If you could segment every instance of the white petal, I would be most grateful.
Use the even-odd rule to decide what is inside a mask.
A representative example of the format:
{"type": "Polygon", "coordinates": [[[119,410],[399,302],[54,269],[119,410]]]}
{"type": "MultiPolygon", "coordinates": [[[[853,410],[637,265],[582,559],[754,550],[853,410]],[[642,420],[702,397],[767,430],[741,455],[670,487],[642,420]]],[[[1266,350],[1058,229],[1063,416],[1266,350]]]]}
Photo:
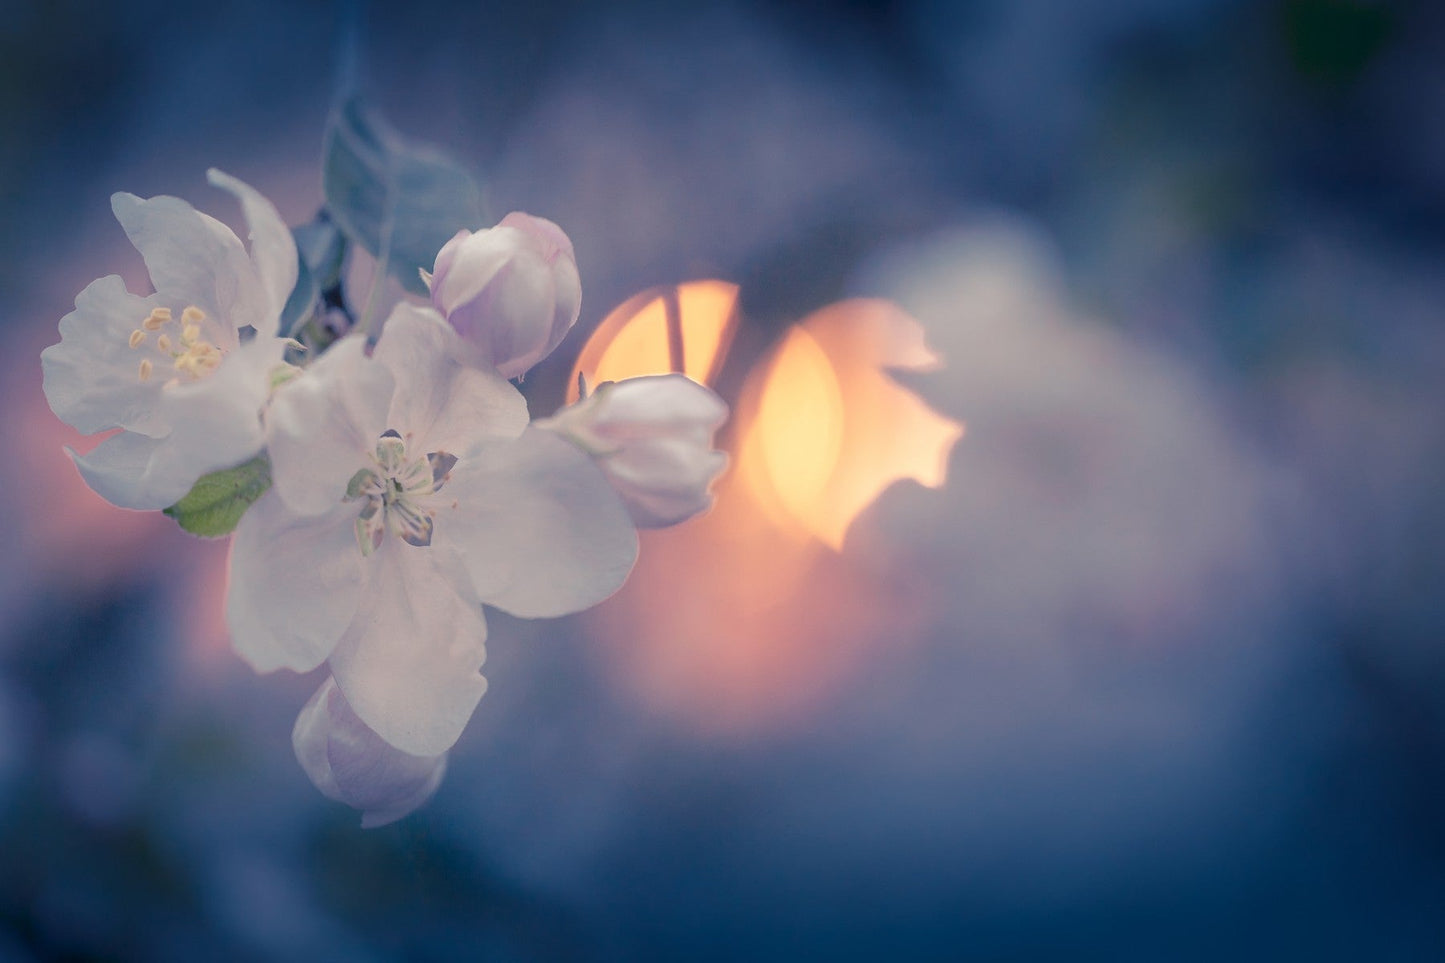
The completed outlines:
{"type": "Polygon", "coordinates": [[[460,330],[471,329],[474,342],[485,350],[504,378],[520,377],[548,353],[556,314],[556,287],[551,267],[534,251],[524,249],[515,256],[488,291],[450,317],[460,330]]]}
{"type": "Polygon", "coordinates": [[[112,195],[112,209],[130,239],[143,258],[155,289],[163,298],[194,305],[237,328],[250,324],[262,328],[269,306],[261,282],[238,237],[222,223],[199,212],[184,201],[167,195],[144,199],[125,193],[112,195]]]}
{"type": "Polygon", "coordinates": [[[386,743],[354,713],[334,679],[329,677],[301,710],[293,731],[293,745],[299,762],[318,789],[329,798],[363,811],[362,828],[382,826],[406,815],[427,801],[438,787],[446,769],[446,754],[427,757],[411,755],[386,743]]]}
{"type": "Polygon", "coordinates": [[[172,505],[187,493],[199,475],[191,473],[173,459],[164,457],[168,439],[157,439],[135,433],[122,431],[104,440],[85,456],[67,449],[87,484],[106,500],[119,507],[140,510],[158,510],[172,505]]]}
{"type": "Polygon", "coordinates": [[[41,352],[45,395],[57,417],[86,435],[118,426],[152,436],[163,435],[169,429],[157,410],[163,378],[139,379],[140,360],[155,358],[154,335],[149,335],[139,348],[130,348],[129,339],[157,304],[156,298],[142,298],[129,293],[119,277],[109,276],[90,283],[75,299],[76,309],[60,320],[61,341],[41,352]]]}
{"type": "Polygon", "coordinates": [[[462,455],[487,437],[516,438],[529,423],[525,398],[494,370],[464,366],[458,361],[463,349],[455,330],[432,309],[406,304],[398,305],[387,322],[373,357],[393,370],[396,386],[387,423],[408,435],[408,450],[423,453],[442,451],[462,455]]]}
{"type": "Polygon", "coordinates": [[[706,441],[727,418],[728,407],[717,394],[683,375],[674,373],[625,379],[616,383],[606,394],[593,429],[601,436],[619,440],[630,437],[691,431],[706,441]]]}
{"type": "Polygon", "coordinates": [[[387,430],[386,417],[393,390],[393,379],[388,367],[364,355],[364,336],[353,335],[335,344],[300,376],[277,391],[266,414],[266,439],[272,462],[272,474],[277,491],[293,510],[305,514],[319,514],[332,508],[344,499],[347,483],[358,469],[369,466],[380,434],[387,430]]]}
{"type": "Polygon", "coordinates": [[[357,715],[390,745],[419,757],[440,755],[455,743],[487,686],[479,671],[485,657],[486,628],[480,605],[455,577],[455,560],[437,546],[415,547],[389,536],[367,563],[366,582],[358,614],[330,657],[332,672],[357,715]]]}
{"type": "Polygon", "coordinates": [[[552,333],[542,353],[543,358],[549,355],[564,339],[579,317],[582,297],[580,274],[575,263],[570,257],[560,258],[552,264],[554,295],[556,302],[552,333]]]}
{"type": "Polygon", "coordinates": [[[219,170],[212,169],[207,172],[210,183],[233,194],[240,201],[249,229],[250,253],[257,277],[268,298],[270,309],[260,323],[252,322],[260,336],[276,335],[280,315],[296,283],[299,263],[293,236],[273,204],[251,186],[219,170]]]}
{"type": "Polygon", "coordinates": [[[434,293],[434,302],[443,313],[449,315],[459,307],[477,296],[510,261],[523,244],[524,237],[516,228],[497,228],[479,231],[459,241],[455,237],[439,252],[436,275],[443,277],[434,293]]]}
{"type": "Polygon", "coordinates": [[[624,501],[634,522],[642,528],[663,527],[678,523],[706,509],[713,499],[707,488],[728,463],[725,455],[713,449],[712,434],[727,417],[727,406],[714,392],[680,374],[633,378],[600,385],[592,395],[537,425],[569,438],[591,454],[624,501]]]}
{"type": "Polygon", "coordinates": [[[553,221],[515,210],[504,217],[499,226],[514,226],[527,237],[529,249],[538,254],[548,266],[553,313],[549,333],[535,348],[508,360],[499,354],[497,363],[507,377],[517,376],[550,354],[564,339],[579,317],[582,293],[580,277],[576,264],[574,247],[565,232],[553,221]]]}
{"type": "Polygon", "coordinates": [[[205,473],[239,465],[261,451],[264,441],[260,412],[269,392],[269,370],[282,359],[284,345],[277,339],[256,339],[230,352],[212,374],[192,383],[166,385],[161,396],[161,414],[173,427],[164,453],[196,478],[205,473]]]}
{"type": "Polygon", "coordinates": [[[298,516],[291,512],[273,490],[257,501],[242,517],[231,543],[226,613],[235,650],[259,673],[286,667],[302,673],[314,668],[327,658],[357,612],[363,580],[362,558],[353,529],[357,506],[342,505],[321,516],[298,516]]]}
{"type": "Polygon", "coordinates": [[[530,428],[514,441],[490,443],[456,465],[441,495],[455,500],[456,508],[441,508],[436,519],[436,538],[456,548],[481,601],[523,617],[552,617],[590,607],[613,593],[625,580],[637,555],[637,535],[618,497],[590,458],[551,432],[530,428]]]}
{"type": "Polygon", "coordinates": [[[463,228],[457,232],[439,251],[434,263],[432,273],[423,272],[430,290],[436,291],[443,282],[446,275],[449,271],[457,251],[462,243],[471,236],[472,232],[463,228]]]}
{"type": "Polygon", "coordinates": [[[727,466],[727,457],[723,452],[711,449],[706,441],[700,444],[683,440],[663,439],[639,444],[616,456],[600,458],[599,464],[623,500],[634,523],[640,528],[660,528],[677,524],[709,508],[713,500],[708,486],[727,466]]]}

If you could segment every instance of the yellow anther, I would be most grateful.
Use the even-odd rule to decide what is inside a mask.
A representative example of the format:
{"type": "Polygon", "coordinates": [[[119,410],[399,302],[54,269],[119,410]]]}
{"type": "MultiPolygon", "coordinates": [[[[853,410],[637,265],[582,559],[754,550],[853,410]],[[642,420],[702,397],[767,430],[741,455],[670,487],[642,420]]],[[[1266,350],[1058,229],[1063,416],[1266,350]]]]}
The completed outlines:
{"type": "Polygon", "coordinates": [[[182,333],[182,342],[186,344],[194,343],[199,337],[200,333],[200,329],[198,325],[191,323],[184,326],[182,333]]]}
{"type": "Polygon", "coordinates": [[[171,320],[171,312],[169,308],[159,307],[153,309],[149,316],[144,321],[142,327],[148,331],[154,331],[159,329],[171,320]]]}
{"type": "Polygon", "coordinates": [[[206,319],[206,313],[197,307],[192,305],[187,307],[183,310],[181,318],[182,323],[188,325],[200,322],[206,319]]]}
{"type": "Polygon", "coordinates": [[[144,342],[146,335],[144,331],[138,329],[133,331],[129,337],[129,347],[133,349],[138,347],[144,342]]]}
{"type": "Polygon", "coordinates": [[[161,334],[158,339],[157,344],[160,351],[168,353],[172,346],[171,340],[167,334],[161,334]]]}
{"type": "Polygon", "coordinates": [[[143,359],[139,365],[139,377],[141,381],[148,381],[152,372],[152,362],[148,359],[143,359]]]}

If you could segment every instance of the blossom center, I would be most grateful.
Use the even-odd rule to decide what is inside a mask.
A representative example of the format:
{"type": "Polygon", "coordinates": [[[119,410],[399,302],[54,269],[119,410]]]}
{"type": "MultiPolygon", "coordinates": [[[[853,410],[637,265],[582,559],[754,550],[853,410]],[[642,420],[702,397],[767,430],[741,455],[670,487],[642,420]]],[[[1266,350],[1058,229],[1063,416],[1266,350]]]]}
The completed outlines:
{"type": "MultiPolygon", "coordinates": [[[[182,312],[179,320],[174,319],[170,308],[158,307],[130,334],[128,342],[131,349],[139,349],[147,343],[151,334],[156,334],[155,347],[174,372],[173,378],[185,382],[192,382],[208,376],[220,365],[225,353],[220,347],[203,337],[201,325],[208,319],[204,311],[190,304],[182,312]]],[[[141,382],[149,381],[155,372],[155,360],[143,357],[139,363],[138,377],[141,382]]]]}
{"type": "Polygon", "coordinates": [[[412,546],[430,546],[436,513],[430,497],[441,489],[457,459],[446,452],[433,452],[420,456],[409,456],[402,435],[393,429],[382,433],[372,457],[373,466],[360,468],[349,481],[344,501],[360,501],[362,505],[355,526],[357,542],[363,556],[368,556],[379,548],[388,532],[412,546]]]}

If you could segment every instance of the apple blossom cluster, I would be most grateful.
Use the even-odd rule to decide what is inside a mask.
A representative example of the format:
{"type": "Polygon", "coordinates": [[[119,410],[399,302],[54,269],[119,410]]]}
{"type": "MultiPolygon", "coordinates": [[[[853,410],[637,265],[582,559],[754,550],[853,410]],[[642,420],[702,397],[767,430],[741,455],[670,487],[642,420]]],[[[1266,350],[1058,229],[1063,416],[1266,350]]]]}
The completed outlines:
{"type": "Polygon", "coordinates": [[[705,509],[726,457],[711,442],[728,411],[710,390],[675,374],[604,384],[548,419],[533,421],[515,380],[555,349],[580,315],[581,285],[571,242],[557,224],[516,212],[488,230],[459,229],[418,273],[425,292],[402,298],[380,323],[352,323],[339,278],[338,245],[371,249],[356,206],[328,194],[331,211],[315,225],[289,230],[269,200],[233,177],[212,170],[209,181],[238,198],[249,230],[249,248],[227,227],[175,197],[113,196],[113,212],[145,262],[155,293],[135,295],[115,275],[92,282],[60,323],[61,341],[43,352],[44,391],[57,416],[83,433],[113,432],[86,454],[70,453],[89,487],[120,508],[165,511],[195,534],[231,536],[226,618],[237,653],[259,672],[327,670],[296,722],[292,738],[299,763],[323,794],[361,810],[363,826],[381,825],[413,811],[435,792],[455,743],[485,690],[486,605],[526,618],[559,616],[595,605],[622,586],[637,555],[637,528],[672,525],[705,509]]]}

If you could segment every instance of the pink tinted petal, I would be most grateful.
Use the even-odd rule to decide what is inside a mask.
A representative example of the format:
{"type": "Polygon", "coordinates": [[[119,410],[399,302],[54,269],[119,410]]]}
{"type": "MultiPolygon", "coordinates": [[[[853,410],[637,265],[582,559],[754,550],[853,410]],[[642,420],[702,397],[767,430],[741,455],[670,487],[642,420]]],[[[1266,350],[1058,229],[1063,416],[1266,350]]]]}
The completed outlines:
{"type": "Polygon", "coordinates": [[[486,628],[480,605],[454,577],[456,562],[435,544],[423,549],[388,536],[367,564],[366,582],[359,611],[329,659],[332,672],[356,714],[387,743],[413,755],[436,756],[449,749],[460,735],[487,686],[479,670],[485,658],[486,628]]]}
{"type": "Polygon", "coordinates": [[[92,282],[75,298],[76,309],[60,320],[61,341],[41,352],[45,394],[53,411],[64,421],[87,435],[117,426],[156,437],[165,434],[169,428],[156,409],[164,378],[156,377],[142,381],[138,371],[142,359],[162,360],[155,351],[155,334],[148,333],[136,349],[128,341],[157,304],[155,298],[141,298],[128,292],[119,276],[109,276],[92,282]]]}
{"type": "Polygon", "coordinates": [[[325,660],[357,612],[362,584],[362,557],[354,534],[355,506],[340,506],[321,516],[295,516],[273,490],[264,495],[243,516],[231,540],[226,615],[235,650],[259,673],[286,667],[303,673],[325,660]]]}
{"type": "Polygon", "coordinates": [[[463,239],[453,247],[446,262],[439,257],[432,293],[434,305],[444,314],[449,315],[480,294],[512,259],[520,248],[522,239],[519,233],[511,229],[491,229],[477,232],[463,239]]]}
{"type": "Polygon", "coordinates": [[[276,490],[292,510],[304,514],[320,514],[338,505],[345,496],[347,483],[359,469],[370,466],[379,436],[388,429],[386,418],[394,387],[390,369],[376,359],[364,357],[364,336],[352,335],[337,342],[298,378],[276,391],[266,415],[266,436],[276,490]]]}
{"type": "Polygon", "coordinates": [[[250,321],[260,336],[275,336],[281,313],[296,283],[299,267],[298,257],[293,236],[271,202],[249,185],[217,169],[212,169],[207,172],[210,183],[234,195],[240,202],[248,226],[251,245],[250,255],[256,276],[268,300],[268,309],[263,317],[250,321]]]}
{"type": "Polygon", "coordinates": [[[408,450],[417,454],[441,451],[462,455],[486,438],[518,436],[528,423],[527,402],[517,390],[493,370],[464,366],[458,359],[464,352],[456,332],[433,310],[409,304],[399,305],[388,320],[374,356],[393,371],[396,386],[387,423],[407,436],[408,450]]]}
{"type": "Polygon", "coordinates": [[[410,755],[386,743],[354,713],[334,678],[328,678],[302,709],[293,730],[293,745],[299,762],[318,789],[329,798],[363,811],[362,828],[373,828],[395,821],[419,807],[433,795],[446,771],[446,754],[429,757],[410,755]]]}
{"type": "Polygon", "coordinates": [[[87,484],[99,495],[118,507],[139,510],[158,510],[170,506],[186,494],[199,476],[166,455],[167,439],[157,439],[130,432],[121,432],[106,439],[85,455],[67,450],[87,484]]]}
{"type": "Polygon", "coordinates": [[[155,289],[162,297],[195,306],[235,327],[263,324],[268,310],[265,294],[255,269],[239,239],[222,223],[197,211],[181,199],[163,195],[146,200],[124,192],[112,195],[112,209],[134,246],[141,253],[155,289]]]}
{"type": "Polygon", "coordinates": [[[568,442],[546,431],[528,428],[517,440],[485,444],[474,456],[458,462],[442,495],[453,499],[455,506],[440,509],[436,521],[436,538],[456,550],[481,601],[522,617],[553,617],[590,607],[613,593],[625,581],[637,554],[636,532],[615,492],[590,459],[568,442]]]}

